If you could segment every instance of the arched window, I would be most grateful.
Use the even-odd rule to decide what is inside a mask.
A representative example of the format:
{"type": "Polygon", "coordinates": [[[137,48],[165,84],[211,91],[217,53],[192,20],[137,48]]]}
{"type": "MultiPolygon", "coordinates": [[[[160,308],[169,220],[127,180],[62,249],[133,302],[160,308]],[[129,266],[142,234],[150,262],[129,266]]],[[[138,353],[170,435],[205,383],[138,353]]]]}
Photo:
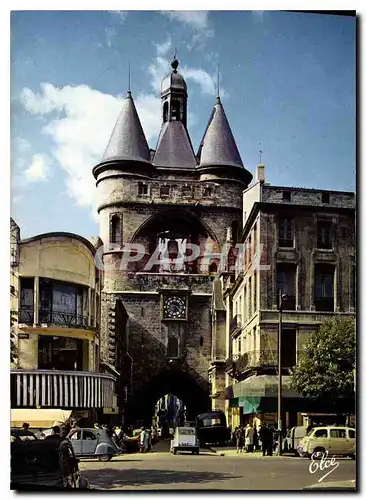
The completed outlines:
{"type": "Polygon", "coordinates": [[[171,104],[171,114],[172,120],[180,121],[180,104],[178,100],[173,100],[171,104]]]}
{"type": "Polygon", "coordinates": [[[168,115],[169,105],[167,101],[166,101],[163,106],[163,123],[165,123],[168,119],[168,115]]]}
{"type": "Polygon", "coordinates": [[[209,272],[210,274],[214,274],[217,273],[217,264],[214,262],[212,262],[209,266],[209,272]]]}
{"type": "Polygon", "coordinates": [[[111,217],[110,226],[110,243],[112,243],[116,244],[120,246],[122,245],[122,216],[118,215],[114,215],[111,217]]]}

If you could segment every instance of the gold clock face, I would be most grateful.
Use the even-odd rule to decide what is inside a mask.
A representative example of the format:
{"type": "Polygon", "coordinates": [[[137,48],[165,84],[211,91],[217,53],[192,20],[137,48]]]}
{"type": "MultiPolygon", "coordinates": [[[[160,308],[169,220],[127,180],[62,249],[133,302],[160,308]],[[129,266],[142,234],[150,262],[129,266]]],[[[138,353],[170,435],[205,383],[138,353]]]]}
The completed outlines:
{"type": "Polygon", "coordinates": [[[184,299],[180,297],[174,296],[166,297],[164,301],[164,317],[171,319],[184,319],[186,316],[186,303],[184,299]]]}

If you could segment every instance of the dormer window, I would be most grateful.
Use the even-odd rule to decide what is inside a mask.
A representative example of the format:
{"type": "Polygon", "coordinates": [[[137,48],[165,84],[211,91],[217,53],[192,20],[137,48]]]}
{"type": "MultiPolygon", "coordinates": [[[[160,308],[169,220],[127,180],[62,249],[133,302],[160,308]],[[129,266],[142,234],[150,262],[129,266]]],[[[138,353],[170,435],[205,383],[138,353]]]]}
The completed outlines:
{"type": "Polygon", "coordinates": [[[170,195],[170,186],[166,185],[162,185],[160,189],[160,196],[162,197],[166,197],[170,195]]]}
{"type": "Polygon", "coordinates": [[[210,186],[206,186],[208,187],[204,187],[203,196],[203,197],[208,198],[212,197],[212,187],[210,186]]]}
{"type": "Polygon", "coordinates": [[[142,182],[138,182],[138,194],[141,196],[148,195],[148,186],[147,184],[142,182]]]}
{"type": "Polygon", "coordinates": [[[291,200],[291,192],[289,191],[283,191],[283,201],[290,202],[291,200]]]}
{"type": "Polygon", "coordinates": [[[188,197],[188,198],[192,197],[192,190],[191,186],[183,186],[182,191],[182,192],[183,197],[188,197]]]}

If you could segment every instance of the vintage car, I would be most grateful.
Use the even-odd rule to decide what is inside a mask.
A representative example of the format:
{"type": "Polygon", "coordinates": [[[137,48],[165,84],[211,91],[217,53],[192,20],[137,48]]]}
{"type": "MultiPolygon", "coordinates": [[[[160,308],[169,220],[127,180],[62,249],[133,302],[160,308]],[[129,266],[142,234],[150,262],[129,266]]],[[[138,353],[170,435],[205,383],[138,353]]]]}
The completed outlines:
{"type": "Polygon", "coordinates": [[[297,449],[300,443],[301,439],[305,437],[307,428],[304,426],[295,426],[288,430],[287,434],[283,441],[283,452],[298,455],[297,449]]]}
{"type": "Polygon", "coordinates": [[[113,456],[120,455],[123,451],[110,436],[105,429],[93,428],[80,428],[74,430],[69,433],[68,438],[72,445],[74,452],[77,457],[89,457],[87,458],[95,457],[104,462],[111,460],[113,456]]]}
{"type": "Polygon", "coordinates": [[[300,441],[297,450],[301,457],[314,458],[321,458],[326,452],[330,455],[348,456],[355,460],[356,450],[356,432],[354,428],[331,426],[325,426],[323,427],[315,427],[300,441]]]}
{"type": "Polygon", "coordinates": [[[176,427],[172,441],[171,439],[170,452],[175,454],[179,451],[190,451],[194,454],[199,454],[199,441],[197,437],[196,429],[193,427],[176,427]]]}
{"type": "Polygon", "coordinates": [[[228,444],[230,438],[225,415],[222,411],[213,411],[211,412],[205,413],[197,415],[196,420],[196,425],[198,437],[202,447],[210,445],[216,445],[223,446],[228,444]]]}
{"type": "Polygon", "coordinates": [[[78,466],[78,460],[75,456],[70,441],[56,437],[51,439],[39,440],[26,440],[16,439],[11,444],[11,489],[19,491],[50,491],[64,489],[88,489],[88,482],[80,473],[78,466]]]}

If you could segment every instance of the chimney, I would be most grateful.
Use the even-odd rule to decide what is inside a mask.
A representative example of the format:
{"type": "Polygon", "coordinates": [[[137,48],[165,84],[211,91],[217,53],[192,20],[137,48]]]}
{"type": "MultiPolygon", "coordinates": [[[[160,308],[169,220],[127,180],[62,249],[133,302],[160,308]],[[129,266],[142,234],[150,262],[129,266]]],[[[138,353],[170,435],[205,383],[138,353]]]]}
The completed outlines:
{"type": "Polygon", "coordinates": [[[265,165],[261,164],[259,164],[256,168],[256,182],[266,183],[265,182],[265,165]]]}

